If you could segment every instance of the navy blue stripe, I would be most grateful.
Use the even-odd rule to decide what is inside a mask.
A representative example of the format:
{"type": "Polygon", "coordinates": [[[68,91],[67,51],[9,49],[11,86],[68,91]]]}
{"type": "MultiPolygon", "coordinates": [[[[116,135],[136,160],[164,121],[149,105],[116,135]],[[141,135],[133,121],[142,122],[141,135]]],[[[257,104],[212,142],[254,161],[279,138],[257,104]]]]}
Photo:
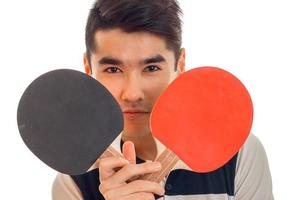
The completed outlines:
{"type": "Polygon", "coordinates": [[[165,187],[166,191],[166,195],[186,195],[209,194],[227,194],[231,196],[235,195],[234,194],[234,184],[236,163],[237,157],[237,153],[227,164],[220,168],[212,172],[208,173],[199,173],[182,169],[173,170],[168,177],[165,187]]]}
{"type": "Polygon", "coordinates": [[[100,183],[99,180],[99,171],[98,169],[94,169],[94,170],[88,172],[84,174],[75,176],[71,176],[81,191],[82,195],[84,200],[105,200],[101,193],[100,193],[98,188],[100,183]]]}

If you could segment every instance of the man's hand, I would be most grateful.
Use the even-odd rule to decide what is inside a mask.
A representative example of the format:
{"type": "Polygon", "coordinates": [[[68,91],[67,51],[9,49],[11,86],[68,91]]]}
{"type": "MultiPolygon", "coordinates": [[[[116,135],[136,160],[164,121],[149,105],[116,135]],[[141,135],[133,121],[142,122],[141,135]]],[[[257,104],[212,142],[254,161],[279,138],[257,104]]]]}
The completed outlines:
{"type": "Polygon", "coordinates": [[[161,170],[161,166],[160,163],[154,162],[147,162],[140,164],[136,164],[134,144],[128,141],[124,143],[123,148],[123,152],[124,158],[120,157],[110,157],[99,159],[99,175],[100,183],[99,190],[106,200],[141,200],[139,199],[147,200],[154,199],[154,193],[160,195],[164,195],[164,188],[157,183],[149,181],[141,180],[137,180],[127,183],[127,181],[134,177],[136,177],[147,173],[151,173],[156,172],[161,170]]]}

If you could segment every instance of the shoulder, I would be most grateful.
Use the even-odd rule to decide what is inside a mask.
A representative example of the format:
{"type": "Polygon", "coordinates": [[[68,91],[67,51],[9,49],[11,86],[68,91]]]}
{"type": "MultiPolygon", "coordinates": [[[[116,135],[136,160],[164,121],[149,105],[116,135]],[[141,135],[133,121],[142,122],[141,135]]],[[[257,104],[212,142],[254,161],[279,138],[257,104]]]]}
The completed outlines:
{"type": "Polygon", "coordinates": [[[52,187],[52,199],[55,200],[62,200],[60,199],[69,200],[83,200],[81,193],[75,182],[73,180],[69,175],[58,173],[54,180],[52,187]]]}
{"type": "Polygon", "coordinates": [[[262,144],[258,138],[253,134],[250,134],[245,143],[240,150],[238,154],[236,169],[237,174],[246,168],[249,170],[251,169],[254,170],[258,170],[258,169],[266,167],[265,165],[268,164],[267,157],[265,150],[262,144]]]}
{"type": "Polygon", "coordinates": [[[266,153],[264,148],[262,144],[258,138],[251,133],[245,143],[239,151],[236,165],[235,186],[235,192],[237,197],[242,196],[246,199],[248,199],[244,197],[258,197],[256,199],[273,199],[272,190],[272,184],[268,161],[266,153]]]}

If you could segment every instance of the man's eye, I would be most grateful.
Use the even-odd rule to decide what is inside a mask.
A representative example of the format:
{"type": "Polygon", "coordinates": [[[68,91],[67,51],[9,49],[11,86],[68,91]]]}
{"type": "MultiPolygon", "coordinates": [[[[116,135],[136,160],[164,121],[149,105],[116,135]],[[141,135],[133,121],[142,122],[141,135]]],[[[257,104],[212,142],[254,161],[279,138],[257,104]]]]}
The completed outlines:
{"type": "Polygon", "coordinates": [[[158,66],[154,65],[149,65],[151,66],[148,66],[143,70],[147,72],[152,72],[156,71],[161,70],[158,66]]]}
{"type": "Polygon", "coordinates": [[[110,73],[117,73],[122,71],[118,68],[116,67],[115,67],[109,67],[107,68],[103,71],[110,73]]]}

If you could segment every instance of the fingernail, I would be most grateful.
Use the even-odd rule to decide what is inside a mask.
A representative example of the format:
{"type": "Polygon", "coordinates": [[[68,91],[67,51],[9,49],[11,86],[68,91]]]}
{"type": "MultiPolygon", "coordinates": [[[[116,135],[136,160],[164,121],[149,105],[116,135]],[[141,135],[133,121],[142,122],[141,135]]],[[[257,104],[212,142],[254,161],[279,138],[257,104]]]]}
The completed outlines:
{"type": "Polygon", "coordinates": [[[123,159],[122,157],[122,161],[127,164],[131,164],[130,163],[127,159],[123,159]]]}
{"type": "Polygon", "coordinates": [[[129,164],[130,164],[130,161],[129,160],[125,160],[126,163],[129,164]]]}
{"type": "Polygon", "coordinates": [[[159,162],[154,162],[154,168],[159,169],[161,169],[162,166],[161,165],[159,162]]]}

